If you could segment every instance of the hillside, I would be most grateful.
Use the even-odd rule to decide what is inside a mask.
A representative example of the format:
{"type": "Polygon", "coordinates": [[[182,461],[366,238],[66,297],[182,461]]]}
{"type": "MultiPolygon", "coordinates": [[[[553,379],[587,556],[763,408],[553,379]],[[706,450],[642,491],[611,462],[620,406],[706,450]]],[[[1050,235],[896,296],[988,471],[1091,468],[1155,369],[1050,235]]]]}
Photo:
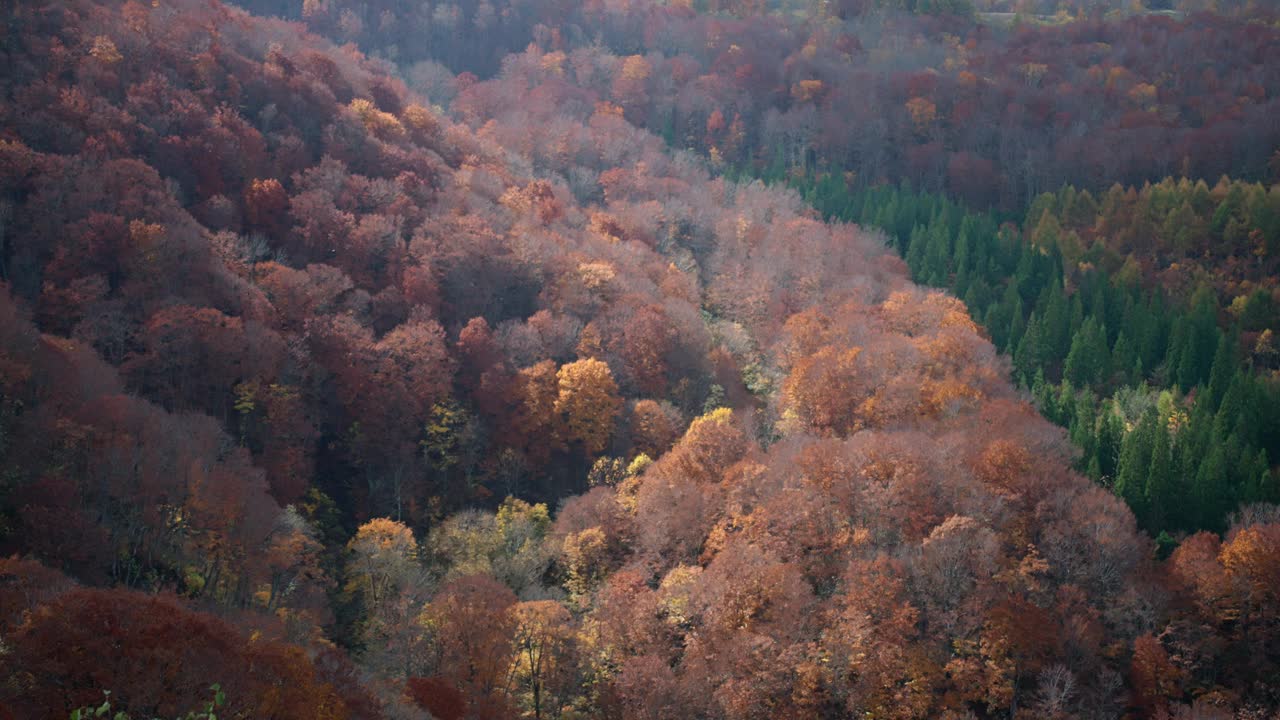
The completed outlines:
{"type": "Polygon", "coordinates": [[[714,3],[700,10],[687,3],[476,2],[419,4],[391,0],[285,4],[252,0],[246,5],[259,12],[284,14],[339,42],[350,42],[395,64],[414,86],[445,104],[476,78],[501,76],[512,52],[565,53],[564,79],[622,107],[628,121],[664,137],[672,145],[713,156],[716,163],[757,174],[824,171],[845,175],[857,188],[906,182],[919,191],[944,192],[981,209],[1020,210],[1036,196],[1068,184],[1100,194],[1114,184],[1140,186],[1173,175],[1207,179],[1211,185],[1222,175],[1253,181],[1276,179],[1280,166],[1272,162],[1280,136],[1273,119],[1280,90],[1280,31],[1263,8],[1237,14],[1200,13],[1181,19],[1142,15],[1106,19],[1099,14],[1061,25],[1002,28],[944,11],[948,3],[824,3],[795,14],[768,13],[760,3],[714,3]]]}
{"type": "MultiPolygon", "coordinates": [[[[1239,507],[1222,534],[1192,533],[1164,561],[1122,500],[1076,471],[1068,434],[1040,416],[1009,380],[1010,365],[956,297],[917,285],[882,233],[824,219],[795,192],[713,175],[723,161],[671,150],[649,114],[649,98],[697,95],[660,80],[679,63],[581,46],[515,48],[494,77],[450,76],[451,107],[411,91],[390,66],[282,20],[263,19],[214,0],[50,0],[7,7],[0,119],[0,509],[0,716],[60,718],[103,702],[138,719],[217,707],[222,718],[770,717],[1100,717],[1263,713],[1277,706],[1280,517],[1272,505],[1239,507]]],[[[1234,139],[1243,151],[1269,132],[1249,108],[1234,139]]],[[[742,157],[772,146],[751,134],[742,157]]],[[[694,28],[719,24],[687,11],[694,28]]],[[[308,17],[338,8],[304,5],[308,17]]]]}

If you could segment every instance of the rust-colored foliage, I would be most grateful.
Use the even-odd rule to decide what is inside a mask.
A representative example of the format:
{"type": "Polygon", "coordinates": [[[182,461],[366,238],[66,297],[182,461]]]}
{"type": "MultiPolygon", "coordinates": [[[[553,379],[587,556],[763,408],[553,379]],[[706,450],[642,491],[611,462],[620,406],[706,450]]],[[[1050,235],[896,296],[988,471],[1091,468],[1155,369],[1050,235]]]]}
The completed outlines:
{"type": "Polygon", "coordinates": [[[36,609],[6,640],[10,648],[3,661],[10,696],[4,700],[27,717],[61,717],[78,707],[100,704],[103,690],[111,690],[112,708],[143,716],[176,716],[206,696],[210,684],[219,683],[228,697],[228,711],[264,718],[346,718],[345,705],[331,686],[321,681],[303,649],[264,639],[247,640],[227,622],[210,615],[189,610],[173,597],[151,596],[127,590],[76,589],[67,592],[36,609]]]}
{"type": "Polygon", "coordinates": [[[440,720],[462,720],[467,714],[467,705],[464,696],[456,688],[437,678],[412,677],[406,681],[406,696],[419,707],[430,712],[432,716],[440,720]]]}
{"type": "Polygon", "coordinates": [[[467,576],[448,583],[424,609],[422,621],[434,634],[441,655],[440,678],[461,692],[472,712],[485,717],[501,717],[507,703],[505,692],[513,650],[513,640],[516,623],[510,609],[516,604],[516,597],[508,588],[485,576],[467,576]]]}
{"type": "MultiPolygon", "coordinates": [[[[504,3],[302,2],[300,19],[346,49],[212,1],[108,2],[21,3],[10,14],[0,125],[0,299],[0,446],[5,456],[0,543],[36,558],[0,562],[3,687],[20,716],[59,716],[110,689],[132,713],[176,715],[221,682],[236,713],[252,717],[373,717],[424,708],[438,717],[589,716],[660,718],[1071,716],[1165,711],[1200,697],[1236,707],[1274,697],[1278,544],[1275,520],[1244,521],[1225,536],[1190,536],[1161,567],[1122,503],[1073,472],[1066,440],[1024,404],[959,299],[915,288],[878,236],[822,220],[793,193],[713,176],[644,130],[670,122],[670,139],[733,167],[848,165],[847,185],[901,178],[929,191],[951,188],[975,203],[1016,202],[1027,189],[1107,169],[1127,178],[1177,165],[1208,175],[1270,134],[1276,72],[1253,61],[1275,44],[1272,25],[1128,20],[969,33],[962,21],[885,16],[881,42],[835,23],[700,15],[689,3],[504,3]],[[445,516],[496,494],[565,501],[556,518],[515,522],[510,511],[445,516]],[[483,574],[418,553],[424,530],[461,528],[483,574]],[[940,61],[926,73],[881,64],[903,36],[940,61]],[[1246,72],[1210,77],[1181,50],[1202,42],[1246,72]],[[380,44],[442,112],[359,53],[380,44]],[[599,455],[601,485],[564,500],[599,455]],[[324,636],[360,648],[358,670],[324,636]],[[608,54],[620,37],[644,46],[625,58],[608,54]],[[80,582],[179,594],[76,588],[80,582]]],[[[1094,231],[1119,247],[1159,251],[1142,212],[1111,211],[1094,231]]],[[[1269,262],[1265,239],[1231,229],[1253,269],[1269,262]]],[[[716,13],[762,14],[760,3],[712,3],[716,13]]],[[[1112,204],[1139,208],[1137,189],[1112,204]]]]}

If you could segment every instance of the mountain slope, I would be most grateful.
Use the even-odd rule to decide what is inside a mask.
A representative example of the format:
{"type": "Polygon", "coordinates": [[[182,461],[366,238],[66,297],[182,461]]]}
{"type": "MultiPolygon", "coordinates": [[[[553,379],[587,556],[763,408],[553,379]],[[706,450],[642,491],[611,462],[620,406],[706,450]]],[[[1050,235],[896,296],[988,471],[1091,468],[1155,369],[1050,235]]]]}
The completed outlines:
{"type": "MultiPolygon", "coordinates": [[[[1070,447],[1008,385],[1006,369],[956,299],[915,287],[879,236],[822,221],[792,193],[713,179],[697,159],[671,155],[602,94],[564,81],[565,54],[532,49],[509,59],[502,77],[464,88],[449,121],[356,51],[214,2],[74,2],[29,3],[8,10],[0,133],[3,270],[10,296],[0,305],[4,546],[84,583],[180,596],[157,602],[119,589],[16,594],[5,603],[4,631],[23,641],[0,660],[1,696],[21,715],[58,717],[107,690],[131,713],[179,712],[206,699],[196,678],[236,680],[236,708],[257,718],[307,713],[279,692],[293,672],[358,716],[459,716],[933,716],[1026,711],[1103,717],[1183,700],[1169,680],[1184,673],[1226,707],[1268,702],[1269,657],[1275,518],[1259,510],[1225,539],[1193,537],[1164,572],[1121,502],[1069,469],[1070,447]],[[161,661],[139,650],[151,631],[180,640],[193,625],[232,648],[232,625],[281,661],[268,682],[232,673],[236,653],[178,658],[172,698],[141,692],[161,661]],[[127,659],[97,673],[97,637],[73,631],[83,617],[100,617],[127,659]],[[1201,653],[1170,658],[1151,634],[1168,629],[1201,653]],[[152,601],[176,618],[156,629],[130,614],[152,601]]],[[[5,566],[20,588],[54,575],[25,559],[5,566]]]]}

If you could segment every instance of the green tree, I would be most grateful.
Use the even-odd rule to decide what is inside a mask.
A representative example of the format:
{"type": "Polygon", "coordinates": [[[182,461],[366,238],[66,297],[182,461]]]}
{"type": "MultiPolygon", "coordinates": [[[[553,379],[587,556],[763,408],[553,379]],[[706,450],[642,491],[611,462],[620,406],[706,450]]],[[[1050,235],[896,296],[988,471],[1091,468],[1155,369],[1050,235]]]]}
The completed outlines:
{"type": "Polygon", "coordinates": [[[1032,312],[1026,330],[1023,334],[1014,353],[1013,362],[1018,375],[1024,383],[1034,376],[1035,372],[1045,364],[1046,344],[1043,327],[1036,313],[1032,312]]]}
{"type": "Polygon", "coordinates": [[[1190,500],[1194,527],[1216,530],[1221,528],[1223,512],[1228,489],[1226,451],[1225,446],[1220,443],[1214,443],[1207,457],[1200,464],[1193,484],[1190,500]]]}
{"type": "Polygon", "coordinates": [[[1082,464],[1086,469],[1092,464],[1097,462],[1098,446],[1096,430],[1098,424],[1097,409],[1097,399],[1094,393],[1086,389],[1077,393],[1073,421],[1070,428],[1070,435],[1072,442],[1082,449],[1082,464]]]}
{"type": "Polygon", "coordinates": [[[1115,491],[1134,511],[1139,518],[1147,517],[1147,478],[1151,463],[1151,459],[1157,416],[1154,410],[1149,410],[1138,423],[1136,427],[1125,436],[1122,443],[1115,486],[1115,491]]]}
{"type": "Polygon", "coordinates": [[[1141,362],[1127,334],[1121,331],[1111,352],[1111,366],[1113,373],[1119,375],[1121,382],[1128,384],[1139,381],[1142,375],[1141,362]]]}
{"type": "Polygon", "coordinates": [[[1042,325],[1044,329],[1045,349],[1047,357],[1051,362],[1057,362],[1066,357],[1070,349],[1072,334],[1070,310],[1061,286],[1058,282],[1046,288],[1047,300],[1044,306],[1042,325]]]}
{"type": "Polygon", "coordinates": [[[1104,381],[1109,373],[1110,360],[1105,337],[1105,332],[1091,316],[1073,339],[1070,350],[1067,356],[1063,375],[1078,386],[1091,385],[1104,381]]]}
{"type": "Polygon", "coordinates": [[[1216,304],[1211,290],[1202,286],[1194,295],[1192,301],[1192,311],[1185,321],[1184,335],[1180,354],[1177,360],[1176,377],[1184,393],[1205,381],[1208,377],[1219,340],[1220,332],[1217,325],[1216,304]]]}
{"type": "Polygon", "coordinates": [[[1167,528],[1169,520],[1168,507],[1179,500],[1174,491],[1171,442],[1167,419],[1161,417],[1154,428],[1154,444],[1152,448],[1145,491],[1145,499],[1147,511],[1144,525],[1149,532],[1157,532],[1167,528]]]}
{"type": "Polygon", "coordinates": [[[1114,482],[1118,468],[1120,455],[1124,436],[1124,421],[1114,409],[1112,401],[1108,401],[1104,408],[1099,422],[1097,434],[1097,456],[1099,465],[1097,479],[1107,478],[1114,482]]]}
{"type": "Polygon", "coordinates": [[[1209,382],[1202,399],[1207,403],[1209,409],[1216,410],[1236,374],[1237,364],[1234,351],[1236,342],[1232,337],[1220,335],[1209,375],[1209,382]]]}

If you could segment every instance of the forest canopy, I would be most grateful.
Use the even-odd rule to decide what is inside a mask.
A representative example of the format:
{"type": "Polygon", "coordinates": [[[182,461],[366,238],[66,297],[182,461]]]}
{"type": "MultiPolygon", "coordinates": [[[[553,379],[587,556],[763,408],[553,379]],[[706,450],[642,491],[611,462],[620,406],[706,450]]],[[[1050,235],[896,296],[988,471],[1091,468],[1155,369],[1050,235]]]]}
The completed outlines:
{"type": "Polygon", "coordinates": [[[0,718],[66,718],[100,709],[134,718],[711,718],[1264,717],[1280,708],[1280,386],[1278,341],[1280,27],[1270,10],[1250,4],[926,3],[371,2],[266,0],[42,0],[5,7],[0,147],[0,718]]]}

